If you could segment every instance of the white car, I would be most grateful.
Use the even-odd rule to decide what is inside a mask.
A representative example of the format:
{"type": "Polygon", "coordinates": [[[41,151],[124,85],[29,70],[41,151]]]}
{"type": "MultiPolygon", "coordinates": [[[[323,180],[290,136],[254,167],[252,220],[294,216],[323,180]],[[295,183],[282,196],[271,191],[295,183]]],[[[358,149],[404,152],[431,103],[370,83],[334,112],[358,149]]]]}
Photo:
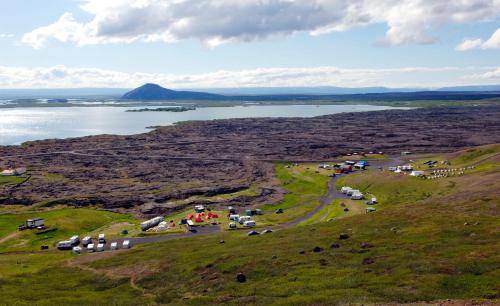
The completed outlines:
{"type": "Polygon", "coordinates": [[[93,243],[91,243],[87,245],[87,250],[90,254],[91,253],[95,251],[94,247],[95,247],[93,243]]]}
{"type": "Polygon", "coordinates": [[[116,250],[118,245],[117,242],[112,242],[110,246],[110,250],[116,250]]]}
{"type": "Polygon", "coordinates": [[[103,243],[99,243],[97,246],[97,251],[100,252],[104,251],[104,245],[103,243]]]}
{"type": "Polygon", "coordinates": [[[124,240],[122,244],[122,248],[125,249],[127,249],[131,247],[130,240],[124,240]]]}
{"type": "Polygon", "coordinates": [[[82,248],[78,246],[74,247],[73,247],[72,251],[77,254],[80,254],[82,252],[82,248]]]}

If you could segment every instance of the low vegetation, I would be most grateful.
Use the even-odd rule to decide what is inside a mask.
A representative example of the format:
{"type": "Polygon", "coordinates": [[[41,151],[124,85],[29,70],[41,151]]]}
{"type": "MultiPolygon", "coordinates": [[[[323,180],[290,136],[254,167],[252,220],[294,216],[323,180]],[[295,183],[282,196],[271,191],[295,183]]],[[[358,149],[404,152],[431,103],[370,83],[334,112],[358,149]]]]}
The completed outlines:
{"type": "MultiPolygon", "coordinates": [[[[128,251],[77,256],[55,252],[27,254],[17,257],[0,255],[0,284],[3,302],[10,304],[37,304],[44,305],[67,304],[110,304],[131,305],[150,304],[183,305],[217,304],[232,305],[299,305],[353,303],[402,303],[451,299],[499,301],[498,280],[500,276],[500,251],[498,225],[500,197],[500,168],[494,158],[479,161],[477,170],[462,176],[432,181],[378,170],[369,170],[346,176],[338,181],[338,187],[346,185],[374,194],[379,201],[376,213],[365,214],[362,210],[365,205],[362,201],[339,200],[327,206],[307,222],[296,227],[250,237],[239,231],[137,246],[128,251]],[[236,282],[236,275],[241,272],[246,276],[246,282],[236,282]],[[351,208],[349,214],[343,214],[341,203],[351,208]],[[490,165],[482,171],[483,164],[490,165]]],[[[277,164],[277,175],[287,193],[282,203],[264,207],[269,212],[280,206],[287,212],[282,215],[268,214],[276,219],[267,222],[280,222],[301,214],[317,204],[318,196],[326,192],[327,176],[308,165],[287,168],[288,164],[277,164]]],[[[457,159],[475,162],[477,156],[471,159],[463,152],[455,155],[457,159]]],[[[7,223],[17,226],[17,220],[7,223]]],[[[8,235],[9,231],[4,231],[0,237],[8,235]]]]}

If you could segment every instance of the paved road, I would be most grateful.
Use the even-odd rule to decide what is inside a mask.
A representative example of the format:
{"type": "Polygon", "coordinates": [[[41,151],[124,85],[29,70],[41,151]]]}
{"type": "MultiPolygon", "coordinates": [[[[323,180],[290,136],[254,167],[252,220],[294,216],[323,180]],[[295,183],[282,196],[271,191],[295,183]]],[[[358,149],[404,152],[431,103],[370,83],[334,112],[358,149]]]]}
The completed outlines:
{"type": "MultiPolygon", "coordinates": [[[[337,199],[343,199],[348,198],[346,195],[336,189],[336,182],[342,175],[338,175],[331,178],[328,183],[328,190],[326,195],[320,198],[320,204],[315,208],[306,214],[289,222],[269,227],[269,228],[278,230],[279,229],[284,229],[293,227],[309,219],[325,207],[337,199]]],[[[125,238],[112,241],[118,241],[120,245],[123,240],[130,240],[132,245],[159,242],[204,235],[212,235],[220,232],[220,227],[209,225],[210,226],[198,227],[196,232],[191,232],[175,234],[159,235],[145,237],[125,238]]],[[[371,167],[376,168],[381,167],[385,168],[404,164],[405,160],[399,157],[393,157],[387,160],[375,161],[371,161],[371,167]]]]}

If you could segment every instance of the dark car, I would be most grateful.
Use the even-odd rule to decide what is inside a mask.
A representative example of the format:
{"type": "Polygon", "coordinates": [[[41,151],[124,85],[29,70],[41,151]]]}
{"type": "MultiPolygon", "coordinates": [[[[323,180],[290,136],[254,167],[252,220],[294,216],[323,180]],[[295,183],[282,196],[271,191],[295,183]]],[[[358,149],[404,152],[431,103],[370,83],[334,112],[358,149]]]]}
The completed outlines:
{"type": "Polygon", "coordinates": [[[256,231],[250,231],[249,233],[248,231],[248,236],[251,236],[258,235],[260,234],[256,231]]]}

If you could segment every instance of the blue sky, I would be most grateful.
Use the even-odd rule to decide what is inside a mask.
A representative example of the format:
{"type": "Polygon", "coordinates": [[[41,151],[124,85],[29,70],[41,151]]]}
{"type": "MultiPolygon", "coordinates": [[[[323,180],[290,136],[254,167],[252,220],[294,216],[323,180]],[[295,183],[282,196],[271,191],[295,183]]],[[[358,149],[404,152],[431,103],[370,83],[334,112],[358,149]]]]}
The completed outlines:
{"type": "Polygon", "coordinates": [[[243,0],[237,5],[228,0],[217,6],[214,0],[182,0],[180,5],[168,0],[108,0],[106,5],[98,0],[52,0],[48,1],[27,0],[23,1],[2,1],[0,7],[0,88],[73,87],[131,87],[149,81],[172,87],[318,86],[325,85],[355,87],[368,86],[417,87],[475,84],[500,84],[500,31],[495,35],[500,26],[500,0],[471,0],[452,8],[446,5],[436,8],[436,1],[371,1],[370,5],[363,1],[296,0],[292,5],[284,0],[255,1],[243,0]],[[354,13],[347,7],[356,1],[358,5],[354,13]],[[203,1],[204,8],[196,8],[203,1]],[[315,1],[316,7],[308,6],[315,1]]]}

